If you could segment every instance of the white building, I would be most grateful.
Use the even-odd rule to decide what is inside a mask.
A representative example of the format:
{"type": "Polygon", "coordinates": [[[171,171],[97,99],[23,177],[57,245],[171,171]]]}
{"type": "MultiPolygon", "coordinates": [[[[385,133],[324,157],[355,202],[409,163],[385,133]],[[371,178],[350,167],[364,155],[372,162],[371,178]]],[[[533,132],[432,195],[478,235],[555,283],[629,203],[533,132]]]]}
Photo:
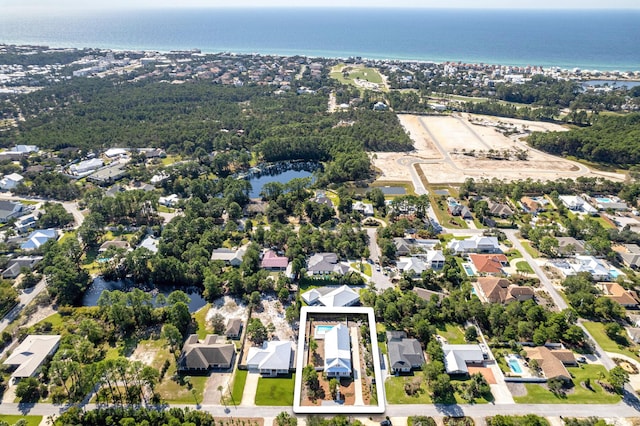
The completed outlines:
{"type": "Polygon", "coordinates": [[[468,364],[481,365],[484,363],[485,355],[481,347],[477,344],[443,344],[442,347],[444,354],[444,361],[446,372],[449,374],[468,374],[468,364]]]}
{"type": "Polygon", "coordinates": [[[71,174],[79,176],[86,175],[96,170],[104,165],[103,159],[98,158],[93,158],[88,160],[82,161],[76,164],[69,166],[69,170],[71,174]]]}
{"type": "Polygon", "coordinates": [[[475,235],[464,240],[451,240],[447,247],[456,253],[493,253],[500,252],[498,239],[495,237],[490,237],[479,235],[475,235]]]}
{"type": "Polygon", "coordinates": [[[247,368],[250,370],[258,370],[261,374],[269,376],[274,376],[288,373],[291,365],[292,353],[292,343],[288,341],[270,341],[264,343],[262,348],[255,347],[251,347],[248,352],[247,361],[247,368]]]}
{"type": "Polygon", "coordinates": [[[342,307],[351,306],[359,302],[359,294],[355,291],[346,285],[337,288],[325,287],[312,289],[302,294],[301,297],[308,305],[318,305],[330,307],[342,307]]]}
{"type": "Polygon", "coordinates": [[[350,339],[348,328],[344,324],[340,323],[325,333],[324,338],[324,371],[328,377],[346,377],[350,376],[352,371],[350,339]]]}
{"type": "Polygon", "coordinates": [[[592,206],[583,199],[582,197],[573,195],[560,195],[559,198],[561,201],[569,210],[582,212],[590,214],[597,214],[597,209],[592,206]]]}
{"type": "Polygon", "coordinates": [[[25,178],[19,174],[15,173],[10,174],[6,175],[0,180],[0,189],[7,190],[11,190],[18,186],[25,178]]]}
{"type": "Polygon", "coordinates": [[[28,335],[3,363],[5,365],[15,367],[15,371],[10,375],[14,383],[21,379],[34,376],[46,358],[57,350],[61,337],[60,335],[28,335]]]}

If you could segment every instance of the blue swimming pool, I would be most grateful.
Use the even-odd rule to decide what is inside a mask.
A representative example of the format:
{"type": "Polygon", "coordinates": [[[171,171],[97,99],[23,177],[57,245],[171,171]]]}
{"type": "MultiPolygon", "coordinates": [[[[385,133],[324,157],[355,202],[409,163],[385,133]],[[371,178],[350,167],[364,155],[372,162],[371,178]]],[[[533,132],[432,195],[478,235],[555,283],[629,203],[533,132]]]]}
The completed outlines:
{"type": "Polygon", "coordinates": [[[464,264],[462,265],[464,269],[468,276],[473,276],[475,275],[473,269],[470,265],[466,264],[464,264]]]}
{"type": "Polygon", "coordinates": [[[333,325],[317,325],[315,328],[314,337],[317,338],[323,338],[326,333],[334,327],[333,325]]]}
{"type": "Polygon", "coordinates": [[[610,203],[613,201],[609,198],[604,198],[605,197],[601,198],[596,198],[596,201],[602,203],[610,203]]]}
{"type": "Polygon", "coordinates": [[[609,274],[612,278],[616,279],[620,274],[617,270],[613,269],[611,269],[610,271],[609,269],[609,274]]]}
{"type": "Polygon", "coordinates": [[[521,374],[522,372],[522,370],[517,360],[513,358],[512,358],[508,360],[508,364],[511,369],[514,373],[521,374]]]}

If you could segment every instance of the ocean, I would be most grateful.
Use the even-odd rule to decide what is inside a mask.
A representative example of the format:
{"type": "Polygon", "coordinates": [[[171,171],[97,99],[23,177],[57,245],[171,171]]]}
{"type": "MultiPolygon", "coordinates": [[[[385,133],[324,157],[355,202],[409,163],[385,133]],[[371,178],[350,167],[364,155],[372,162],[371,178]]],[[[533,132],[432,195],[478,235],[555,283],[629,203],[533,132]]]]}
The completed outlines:
{"type": "Polygon", "coordinates": [[[359,56],[372,59],[392,59],[443,62],[447,61],[517,65],[555,66],[568,69],[578,68],[590,70],[640,70],[640,51],[637,44],[640,39],[640,10],[614,11],[564,10],[560,11],[520,10],[386,9],[310,9],[265,8],[261,9],[206,9],[150,10],[92,13],[0,14],[0,43],[45,45],[53,47],[91,47],[124,50],[183,50],[197,48],[207,53],[224,52],[340,57],[359,56]]]}

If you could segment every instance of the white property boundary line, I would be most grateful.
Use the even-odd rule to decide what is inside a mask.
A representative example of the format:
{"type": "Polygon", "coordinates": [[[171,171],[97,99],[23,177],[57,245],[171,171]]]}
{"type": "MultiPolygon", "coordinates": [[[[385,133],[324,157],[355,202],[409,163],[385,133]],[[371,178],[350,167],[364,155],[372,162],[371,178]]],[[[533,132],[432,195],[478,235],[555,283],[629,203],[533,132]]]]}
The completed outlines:
{"type": "MultiPolygon", "coordinates": [[[[297,414],[380,414],[385,412],[385,401],[384,384],[382,380],[380,361],[380,354],[377,341],[377,337],[375,317],[373,308],[365,307],[303,307],[301,310],[300,325],[302,329],[299,339],[297,351],[296,376],[295,381],[293,412],[297,414]],[[376,384],[376,392],[378,405],[358,406],[346,406],[342,405],[328,406],[301,406],[302,375],[302,371],[304,367],[304,359],[306,335],[306,326],[308,314],[366,314],[368,318],[373,361],[374,365],[374,373],[376,384]]],[[[364,367],[365,366],[361,366],[361,371],[364,367]]]]}

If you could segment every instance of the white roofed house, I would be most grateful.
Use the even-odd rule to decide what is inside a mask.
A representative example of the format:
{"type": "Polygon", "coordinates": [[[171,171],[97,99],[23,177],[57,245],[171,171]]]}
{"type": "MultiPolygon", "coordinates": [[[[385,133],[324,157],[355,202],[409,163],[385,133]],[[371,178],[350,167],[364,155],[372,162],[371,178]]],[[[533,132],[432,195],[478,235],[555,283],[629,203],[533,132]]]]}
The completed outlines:
{"type": "Polygon", "coordinates": [[[338,307],[353,306],[359,302],[359,294],[355,291],[346,285],[335,288],[329,287],[316,288],[301,294],[301,298],[309,305],[318,305],[330,307],[338,307]]]}
{"type": "Polygon", "coordinates": [[[36,374],[47,357],[54,354],[58,347],[61,337],[60,335],[28,335],[2,364],[15,368],[11,376],[14,383],[24,378],[32,377],[36,374]]]}
{"type": "Polygon", "coordinates": [[[349,331],[346,325],[340,323],[326,332],[324,336],[324,372],[329,377],[348,377],[352,374],[351,351],[351,345],[349,331]]]}
{"type": "Polygon", "coordinates": [[[214,249],[212,253],[211,260],[214,261],[219,260],[224,262],[232,266],[240,266],[246,252],[246,245],[234,250],[226,248],[222,248],[214,249]]]}
{"type": "Polygon", "coordinates": [[[445,369],[448,374],[468,374],[468,364],[477,365],[483,365],[485,358],[485,354],[482,349],[478,344],[443,344],[442,347],[444,354],[444,359],[445,369]]]}
{"type": "Polygon", "coordinates": [[[19,202],[12,201],[6,200],[0,200],[0,223],[5,223],[13,218],[17,218],[27,213],[27,210],[24,205],[19,202]]]}
{"type": "Polygon", "coordinates": [[[88,160],[82,161],[76,164],[69,166],[69,170],[71,174],[75,175],[80,176],[86,175],[96,170],[104,165],[103,159],[98,158],[94,158],[88,160]]]}
{"type": "Polygon", "coordinates": [[[495,253],[500,252],[498,238],[479,235],[475,235],[464,240],[451,240],[447,247],[456,253],[495,253]]]}
{"type": "Polygon", "coordinates": [[[11,190],[18,186],[25,178],[19,174],[15,173],[10,174],[6,175],[0,180],[0,189],[7,190],[11,190]]]}
{"type": "Polygon", "coordinates": [[[292,343],[289,341],[270,341],[264,343],[262,348],[254,347],[249,348],[247,359],[247,368],[250,370],[257,370],[261,374],[268,376],[273,376],[289,373],[292,361],[292,343]]]}

